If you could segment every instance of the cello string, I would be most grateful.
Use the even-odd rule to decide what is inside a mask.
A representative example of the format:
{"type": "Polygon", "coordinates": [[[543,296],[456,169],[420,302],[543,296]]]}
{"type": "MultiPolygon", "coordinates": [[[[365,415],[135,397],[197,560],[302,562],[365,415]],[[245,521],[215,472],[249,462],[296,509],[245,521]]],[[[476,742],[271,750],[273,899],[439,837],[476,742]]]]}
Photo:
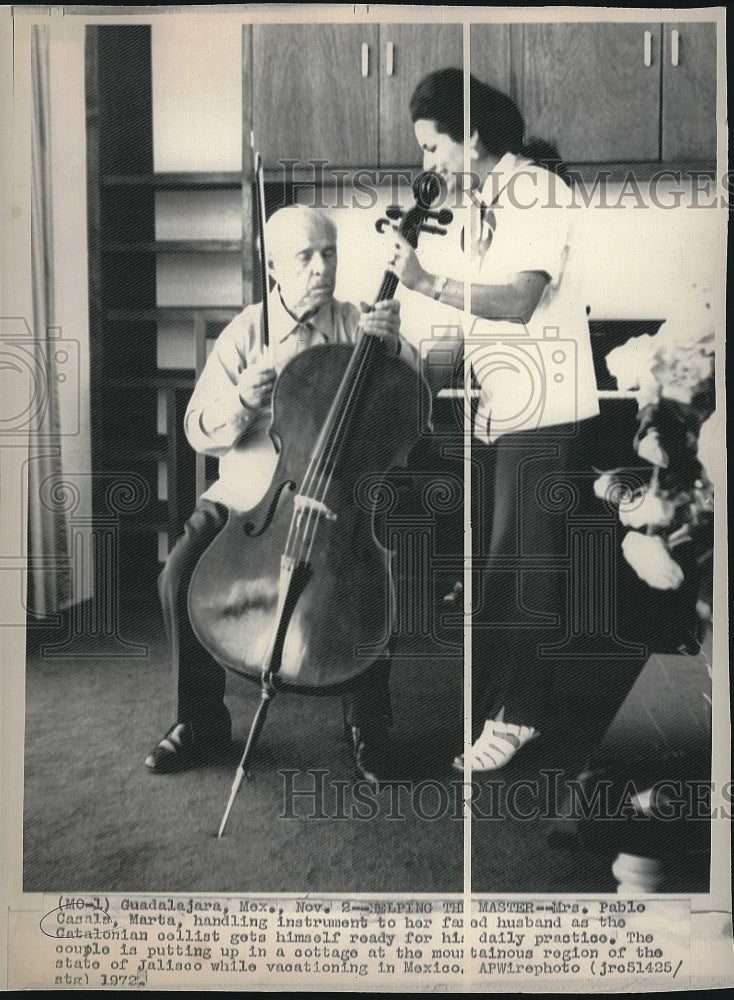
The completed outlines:
{"type": "MultiPolygon", "coordinates": [[[[342,447],[345,426],[354,405],[354,401],[369,360],[365,355],[370,353],[369,344],[364,344],[361,336],[357,349],[353,352],[334,401],[321,432],[307,469],[301,491],[302,495],[319,503],[325,503],[333,477],[335,459],[342,447]]],[[[296,522],[297,530],[294,534],[295,558],[297,562],[309,562],[312,554],[318,527],[323,515],[315,505],[295,511],[291,526],[296,522]]]]}
{"type": "Polygon", "coordinates": [[[338,414],[343,407],[343,399],[348,389],[350,371],[356,364],[355,352],[351,356],[345,372],[321,430],[307,466],[302,486],[302,492],[308,496],[314,488],[317,477],[323,475],[323,463],[331,447],[327,442],[333,433],[334,424],[339,420],[338,414]]]}
{"type": "MultiPolygon", "coordinates": [[[[340,403],[339,397],[343,395],[344,378],[339,389],[310,458],[301,488],[301,495],[318,502],[326,493],[322,484],[327,471],[325,467],[325,458],[324,451],[329,448],[326,443],[331,435],[335,416],[335,411],[340,403]]],[[[298,562],[307,561],[312,551],[316,530],[313,524],[315,516],[315,508],[302,506],[294,511],[291,528],[294,535],[294,557],[298,562]],[[293,532],[293,525],[297,525],[297,530],[293,532]]]]}
{"type": "MultiPolygon", "coordinates": [[[[332,462],[334,451],[334,442],[341,432],[347,411],[352,404],[355,383],[360,377],[359,372],[355,374],[354,369],[359,367],[363,350],[360,337],[357,347],[351,356],[333,403],[321,432],[304,479],[303,490],[310,492],[319,488],[316,479],[324,476],[325,468],[332,462]]],[[[315,499],[324,499],[316,494],[315,499]]]]}
{"type": "MultiPolygon", "coordinates": [[[[371,363],[375,345],[381,339],[375,335],[367,335],[362,332],[357,347],[353,353],[324,428],[327,433],[317,446],[320,459],[323,451],[329,466],[333,465],[341,451],[346,423],[351,417],[354,405],[354,398],[361,388],[364,380],[364,371],[371,363]],[[347,396],[346,400],[342,399],[343,394],[347,396]],[[357,368],[356,373],[351,370],[357,368]]],[[[391,297],[399,284],[398,278],[391,271],[385,271],[373,305],[391,297]]],[[[325,495],[322,485],[315,482],[315,473],[310,465],[304,480],[304,491],[316,489],[322,490],[321,500],[325,495]]],[[[404,223],[410,222],[416,231],[416,239],[424,220],[425,212],[419,212],[417,220],[412,218],[413,213],[419,210],[417,203],[412,212],[405,217],[404,223]]],[[[400,228],[401,233],[408,235],[404,224],[400,228]]],[[[409,239],[411,245],[415,245],[413,239],[409,239]]]]}
{"type": "MultiPolygon", "coordinates": [[[[337,459],[343,445],[344,427],[347,420],[351,418],[354,404],[354,395],[361,390],[365,368],[371,365],[372,357],[381,338],[376,335],[361,332],[360,343],[365,345],[362,351],[355,350],[352,358],[358,370],[350,387],[350,397],[342,411],[342,417],[334,435],[329,455],[329,461],[333,463],[337,459]]],[[[376,297],[373,304],[383,301],[393,295],[399,283],[397,277],[389,271],[385,271],[376,297]]],[[[345,375],[350,374],[350,364],[345,375]]]]}
{"type": "MultiPolygon", "coordinates": [[[[365,372],[372,360],[378,338],[373,335],[365,335],[362,330],[308,464],[301,489],[301,495],[316,502],[309,506],[304,522],[304,506],[294,512],[289,533],[289,541],[293,537],[299,560],[310,560],[319,523],[323,515],[314,504],[325,504],[337,460],[343,450],[347,424],[355,411],[354,401],[365,383],[365,372]]],[[[382,301],[393,294],[399,282],[396,276],[385,270],[375,302],[382,301]]],[[[423,213],[418,214],[418,232],[423,222],[423,213]]],[[[401,225],[400,231],[406,235],[405,226],[401,225]]],[[[414,214],[410,212],[404,223],[414,214]]]]}
{"type": "MultiPolygon", "coordinates": [[[[329,442],[329,448],[326,457],[327,469],[333,469],[343,448],[346,435],[346,426],[354,413],[356,396],[364,389],[365,372],[372,364],[373,356],[380,339],[374,335],[366,335],[362,333],[359,346],[354,353],[356,372],[346,372],[351,376],[346,391],[347,398],[336,417],[335,426],[329,442]]],[[[325,489],[319,499],[323,500],[325,496],[325,489]]]]}
{"type": "MultiPolygon", "coordinates": [[[[322,454],[318,455],[318,461],[308,484],[304,483],[304,491],[313,498],[315,502],[325,504],[334,473],[336,456],[341,448],[341,442],[348,415],[353,406],[361,371],[364,371],[365,363],[362,359],[349,366],[342,383],[346,388],[345,399],[339,401],[339,405],[335,413],[330,414],[331,420],[321,448],[322,454]],[[358,369],[356,378],[351,370],[354,366],[358,369]]],[[[323,515],[317,508],[311,508],[315,522],[309,536],[307,531],[303,531],[303,545],[306,549],[306,561],[310,561],[319,523],[323,515]]],[[[311,517],[305,527],[311,528],[311,517]]]]}
{"type": "MultiPolygon", "coordinates": [[[[346,421],[350,418],[354,403],[354,397],[361,387],[365,369],[371,362],[375,343],[381,339],[374,335],[367,335],[362,332],[347,368],[304,477],[303,492],[309,493],[317,488],[323,492],[315,499],[323,499],[325,494],[321,485],[316,482],[316,468],[323,478],[323,467],[321,460],[325,458],[328,465],[332,465],[341,450],[346,421]]],[[[399,283],[397,277],[389,271],[385,271],[373,305],[388,298],[393,294],[399,283]]]]}
{"type": "MultiPolygon", "coordinates": [[[[314,471],[313,480],[308,485],[316,500],[325,503],[338,458],[343,449],[346,425],[354,413],[356,396],[364,388],[365,372],[372,364],[372,357],[380,341],[378,337],[362,333],[359,344],[353,355],[342,382],[344,399],[340,399],[335,412],[330,413],[330,426],[323,442],[324,455],[319,455],[318,480],[314,471]]],[[[308,546],[307,559],[310,559],[316,533],[316,526],[308,546]]]]}
{"type": "Polygon", "coordinates": [[[302,493],[317,502],[325,503],[327,492],[333,476],[334,461],[342,442],[344,427],[349,417],[368,359],[364,357],[365,349],[360,343],[358,349],[353,353],[341,382],[339,390],[320,435],[307,469],[302,486],[302,493]]]}
{"type": "MultiPolygon", "coordinates": [[[[356,364],[353,353],[347,367],[309,460],[301,488],[301,495],[317,500],[321,499],[316,492],[319,482],[324,478],[324,453],[328,448],[327,442],[332,433],[332,427],[336,420],[336,415],[342,407],[342,398],[345,394],[345,384],[351,368],[356,364]]],[[[312,552],[315,531],[311,532],[311,524],[314,510],[310,507],[304,524],[304,506],[294,509],[286,543],[286,554],[296,562],[302,562],[304,558],[304,551],[312,552]],[[312,538],[309,544],[309,534],[312,538]]],[[[321,489],[322,495],[326,493],[321,489]]]]}

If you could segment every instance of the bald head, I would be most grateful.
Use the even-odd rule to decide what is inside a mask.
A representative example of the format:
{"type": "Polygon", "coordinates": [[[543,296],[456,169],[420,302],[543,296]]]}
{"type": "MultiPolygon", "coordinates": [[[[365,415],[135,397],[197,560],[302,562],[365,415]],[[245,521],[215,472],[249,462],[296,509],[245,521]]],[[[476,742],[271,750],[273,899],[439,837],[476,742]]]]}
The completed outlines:
{"type": "Polygon", "coordinates": [[[301,205],[290,205],[276,211],[267,222],[265,231],[268,254],[270,258],[281,249],[290,250],[295,233],[310,232],[315,229],[323,229],[329,232],[332,242],[336,243],[336,228],[333,222],[326,213],[321,210],[301,205]]]}
{"type": "Polygon", "coordinates": [[[278,286],[284,303],[291,313],[298,318],[318,308],[332,298],[335,284],[337,259],[335,225],[324,212],[303,206],[288,206],[276,212],[266,223],[266,244],[270,273],[278,286]]]}

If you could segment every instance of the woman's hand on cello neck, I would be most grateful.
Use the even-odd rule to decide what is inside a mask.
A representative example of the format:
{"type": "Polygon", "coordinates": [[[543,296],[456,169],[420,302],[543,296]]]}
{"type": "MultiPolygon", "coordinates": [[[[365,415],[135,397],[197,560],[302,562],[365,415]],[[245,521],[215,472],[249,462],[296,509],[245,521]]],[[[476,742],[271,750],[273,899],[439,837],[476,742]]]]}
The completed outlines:
{"type": "Polygon", "coordinates": [[[414,249],[394,226],[386,240],[386,269],[392,272],[406,288],[429,296],[433,295],[434,279],[422,266],[414,249]]]}

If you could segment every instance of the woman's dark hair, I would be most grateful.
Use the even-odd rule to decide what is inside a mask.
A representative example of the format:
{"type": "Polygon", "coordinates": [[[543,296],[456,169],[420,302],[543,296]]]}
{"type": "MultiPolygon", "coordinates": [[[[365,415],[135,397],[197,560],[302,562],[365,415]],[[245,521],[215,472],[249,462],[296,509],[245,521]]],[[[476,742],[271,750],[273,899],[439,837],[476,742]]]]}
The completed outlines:
{"type": "MultiPolygon", "coordinates": [[[[566,169],[554,144],[534,138],[524,142],[525,122],[519,108],[509,96],[469,75],[470,129],[477,132],[483,147],[488,154],[499,158],[508,152],[522,154],[540,165],[552,170],[568,181],[566,169]]],[[[464,140],[464,114],[463,110],[464,76],[462,69],[448,68],[432,72],[418,84],[410,100],[411,121],[422,119],[435,121],[439,132],[447,134],[457,143],[464,140]]]]}

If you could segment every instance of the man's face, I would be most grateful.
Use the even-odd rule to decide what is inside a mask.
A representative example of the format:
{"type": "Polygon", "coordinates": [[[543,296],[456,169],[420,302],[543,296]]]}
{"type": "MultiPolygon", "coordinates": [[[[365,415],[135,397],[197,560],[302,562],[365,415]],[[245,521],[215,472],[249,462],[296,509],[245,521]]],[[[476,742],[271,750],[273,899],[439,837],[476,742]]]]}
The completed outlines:
{"type": "Polygon", "coordinates": [[[455,191],[457,184],[457,177],[463,174],[465,169],[465,148],[463,142],[456,142],[446,133],[439,132],[435,121],[424,119],[419,119],[413,124],[416,138],[423,152],[423,170],[428,171],[433,171],[444,177],[449,195],[455,191]]]}
{"type": "Polygon", "coordinates": [[[311,218],[295,217],[287,230],[281,233],[275,246],[268,247],[271,261],[271,272],[280,289],[283,302],[292,314],[298,318],[318,308],[332,298],[335,285],[337,261],[336,236],[334,228],[324,219],[315,215],[311,218]]]}

